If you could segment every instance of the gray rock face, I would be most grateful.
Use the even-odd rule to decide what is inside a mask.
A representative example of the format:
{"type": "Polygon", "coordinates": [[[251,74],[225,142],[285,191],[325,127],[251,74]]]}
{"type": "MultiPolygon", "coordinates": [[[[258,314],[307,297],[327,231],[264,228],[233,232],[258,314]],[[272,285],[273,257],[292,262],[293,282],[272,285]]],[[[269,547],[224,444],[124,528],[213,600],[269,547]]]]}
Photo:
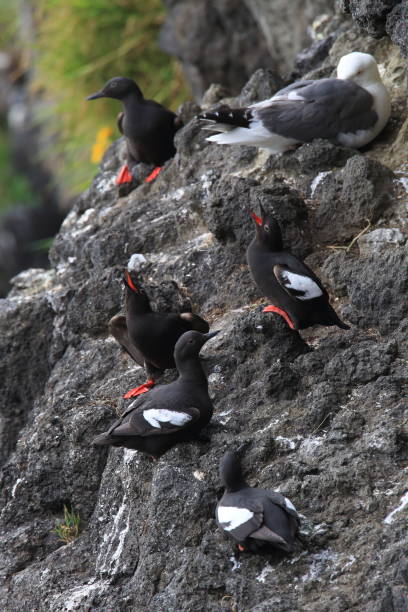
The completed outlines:
{"type": "MultiPolygon", "coordinates": [[[[372,233],[391,228],[405,236],[404,208],[407,196],[395,189],[394,166],[387,168],[391,148],[395,159],[403,158],[403,107],[395,105],[396,125],[363,152],[339,149],[320,140],[276,158],[246,147],[218,147],[207,142],[197,120],[193,119],[177,134],[177,153],[152,184],[141,184],[128,197],[117,199],[114,182],[121,155],[121,142],[108,150],[100,172],[66,218],[52,249],[50,271],[27,271],[16,278],[11,296],[0,303],[3,395],[2,428],[4,462],[1,474],[0,529],[0,609],[13,612],[21,609],[64,612],[77,610],[179,612],[223,610],[343,612],[402,611],[408,596],[408,562],[406,469],[408,464],[407,360],[408,356],[407,253],[403,241],[389,241],[384,248],[363,252],[357,245],[333,251],[328,246],[346,247],[370,217],[372,233]],[[134,450],[94,448],[89,444],[126,406],[122,393],[145,380],[144,374],[107,335],[107,321],[122,308],[121,272],[130,263],[139,273],[156,309],[194,309],[222,331],[202,352],[216,413],[206,430],[211,442],[178,445],[154,463],[134,450]],[[282,225],[285,242],[323,278],[339,315],[353,324],[350,332],[324,327],[293,333],[280,317],[261,311],[266,302],[252,282],[245,262],[245,250],[255,230],[248,212],[260,203],[275,214],[282,225]],[[279,490],[290,498],[302,514],[304,545],[292,557],[237,555],[232,543],[216,528],[214,509],[221,492],[217,465],[225,450],[246,443],[245,472],[250,484],[279,490]],[[81,534],[66,546],[53,533],[66,505],[81,516],[81,534]]],[[[395,62],[395,47],[385,40],[378,42],[383,57],[395,62]]],[[[394,104],[405,92],[402,85],[392,90],[394,104]]],[[[256,97],[256,91],[247,86],[241,96],[256,97]]],[[[191,116],[194,107],[186,104],[183,117],[191,116]]],[[[163,382],[172,380],[175,372],[167,372],[163,382]]],[[[252,85],[259,87],[259,73],[252,85]]]]}
{"type": "Polygon", "coordinates": [[[311,43],[309,28],[315,17],[323,13],[331,14],[333,10],[332,2],[321,0],[306,3],[301,0],[293,0],[289,3],[284,0],[271,2],[267,0],[164,0],[168,12],[160,37],[160,45],[165,51],[181,60],[186,77],[196,97],[200,98],[211,83],[219,83],[229,88],[236,94],[253,72],[260,68],[269,69],[282,75],[288,74],[292,68],[296,54],[311,43]]]}
{"type": "Polygon", "coordinates": [[[397,0],[343,0],[343,7],[345,11],[351,13],[355,21],[371,35],[375,37],[379,37],[385,35],[385,25],[387,14],[391,12],[397,4],[402,4],[397,0]]]}
{"type": "Polygon", "coordinates": [[[256,69],[261,67],[277,69],[277,60],[269,52],[266,39],[244,2],[237,0],[200,1],[180,0],[165,0],[168,13],[160,38],[160,45],[168,53],[181,59],[186,77],[196,97],[200,98],[211,82],[218,82],[231,87],[235,93],[256,69]]]}
{"type": "Polygon", "coordinates": [[[315,226],[318,239],[323,243],[332,244],[349,240],[369,223],[375,223],[392,202],[393,178],[393,173],[381,164],[359,154],[350,158],[343,169],[338,172],[328,172],[315,187],[313,196],[319,203],[315,216],[315,226]]]}
{"type": "Polygon", "coordinates": [[[385,228],[383,229],[378,229],[363,235],[358,239],[358,243],[360,254],[365,255],[372,253],[377,253],[390,246],[400,245],[406,243],[406,238],[402,232],[397,228],[385,228]]]}
{"type": "Polygon", "coordinates": [[[408,4],[407,0],[402,2],[399,2],[387,16],[386,27],[386,31],[395,44],[399,46],[404,56],[408,58],[408,4]]]}

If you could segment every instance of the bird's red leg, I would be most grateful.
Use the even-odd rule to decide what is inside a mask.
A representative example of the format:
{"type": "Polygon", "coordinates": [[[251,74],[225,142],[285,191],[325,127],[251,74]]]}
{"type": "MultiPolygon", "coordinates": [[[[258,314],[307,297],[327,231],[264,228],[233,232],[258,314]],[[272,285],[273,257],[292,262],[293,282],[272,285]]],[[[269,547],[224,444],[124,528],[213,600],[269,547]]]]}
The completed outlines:
{"type": "Polygon", "coordinates": [[[133,179],[133,177],[131,173],[127,164],[125,164],[121,169],[118,175],[116,180],[116,184],[119,185],[126,183],[131,183],[133,179]]]}
{"type": "Polygon", "coordinates": [[[151,173],[145,180],[146,183],[150,183],[151,182],[157,177],[160,172],[162,168],[163,167],[155,167],[153,171],[151,173]]]}
{"type": "Polygon", "coordinates": [[[285,320],[291,329],[295,329],[295,326],[293,322],[285,311],[277,307],[272,305],[269,305],[263,309],[263,312],[274,312],[282,316],[285,320]]]}
{"type": "Polygon", "coordinates": [[[141,394],[149,391],[155,384],[154,380],[150,379],[147,382],[137,387],[130,390],[125,394],[123,396],[124,399],[129,399],[137,396],[141,394]]]}

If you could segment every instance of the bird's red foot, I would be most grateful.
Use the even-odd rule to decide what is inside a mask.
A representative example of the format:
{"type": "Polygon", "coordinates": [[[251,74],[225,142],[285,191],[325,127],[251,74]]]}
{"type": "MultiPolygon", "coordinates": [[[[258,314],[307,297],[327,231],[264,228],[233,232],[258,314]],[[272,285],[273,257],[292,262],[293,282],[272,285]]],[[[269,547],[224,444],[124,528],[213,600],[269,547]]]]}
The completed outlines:
{"type": "Polygon", "coordinates": [[[116,182],[117,185],[121,185],[125,183],[131,183],[133,179],[133,177],[129,169],[128,165],[124,165],[121,169],[117,177],[116,182]]]}
{"type": "Polygon", "coordinates": [[[245,551],[245,550],[244,546],[243,546],[239,544],[238,545],[239,552],[240,550],[241,552],[245,551]]]}
{"type": "Polygon", "coordinates": [[[137,387],[130,390],[125,394],[123,396],[124,399],[129,399],[137,396],[143,393],[145,393],[149,391],[154,385],[155,384],[153,380],[148,380],[147,382],[137,387]]]}
{"type": "Polygon", "coordinates": [[[285,311],[277,307],[272,305],[269,305],[263,309],[263,312],[274,312],[282,316],[285,320],[291,329],[295,329],[295,326],[293,322],[285,311]]]}
{"type": "Polygon", "coordinates": [[[160,172],[162,168],[163,167],[156,167],[151,173],[145,180],[146,183],[150,183],[151,182],[157,177],[160,172]]]}

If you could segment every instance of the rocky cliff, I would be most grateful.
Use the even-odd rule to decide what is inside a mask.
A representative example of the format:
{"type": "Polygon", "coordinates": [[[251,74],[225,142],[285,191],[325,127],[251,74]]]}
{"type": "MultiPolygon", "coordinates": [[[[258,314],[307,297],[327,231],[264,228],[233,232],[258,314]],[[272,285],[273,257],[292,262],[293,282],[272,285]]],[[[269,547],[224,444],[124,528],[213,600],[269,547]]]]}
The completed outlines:
{"type": "MultiPolygon", "coordinates": [[[[382,135],[361,152],[318,141],[281,156],[267,156],[253,148],[216,146],[207,142],[189,104],[182,111],[187,125],[177,134],[177,153],[153,184],[141,184],[126,198],[117,198],[114,180],[124,150],[119,140],[105,156],[100,173],[66,218],[53,246],[51,270],[28,270],[15,278],[13,291],[0,305],[2,401],[1,610],[70,611],[74,610],[182,612],[230,609],[234,611],[405,612],[408,595],[407,480],[408,458],[408,409],[406,400],[408,344],[407,163],[406,61],[388,36],[378,39],[336,16],[320,43],[301,55],[298,65],[313,78],[331,74],[340,56],[354,49],[375,53],[393,100],[392,118],[382,135]],[[133,450],[93,448],[89,443],[124,407],[123,392],[144,380],[144,374],[107,334],[107,322],[122,306],[121,272],[128,264],[139,271],[157,309],[194,308],[222,332],[202,351],[216,412],[207,432],[212,442],[178,445],[155,463],[133,450]],[[279,316],[261,313],[265,301],[252,284],[245,261],[245,250],[254,231],[248,212],[260,203],[275,214],[283,228],[285,242],[323,277],[337,312],[352,325],[351,331],[319,327],[299,334],[290,330],[279,316]],[[213,509],[221,493],[217,463],[225,450],[247,442],[245,470],[250,483],[282,491],[301,512],[305,547],[290,557],[237,555],[232,542],[216,529],[213,509]],[[53,533],[66,505],[81,516],[81,534],[66,546],[53,533]]],[[[271,95],[281,80],[263,69],[255,73],[235,102],[241,104],[271,95]]],[[[206,94],[204,104],[217,103],[221,90],[215,87],[206,94]]]]}

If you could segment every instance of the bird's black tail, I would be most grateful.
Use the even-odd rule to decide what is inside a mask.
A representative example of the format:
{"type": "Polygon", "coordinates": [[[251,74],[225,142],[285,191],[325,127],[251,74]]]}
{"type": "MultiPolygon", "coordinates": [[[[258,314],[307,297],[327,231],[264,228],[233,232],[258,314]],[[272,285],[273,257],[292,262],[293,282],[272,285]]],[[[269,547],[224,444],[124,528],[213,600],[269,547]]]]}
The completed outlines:
{"type": "Polygon", "coordinates": [[[329,309],[327,313],[328,316],[326,325],[338,326],[340,328],[345,330],[349,330],[350,326],[343,322],[338,316],[334,309],[329,305],[329,309]]]}
{"type": "Polygon", "coordinates": [[[108,432],[104,432],[93,439],[92,444],[96,446],[114,445],[118,441],[114,437],[110,436],[108,432]]]}
{"type": "Polygon", "coordinates": [[[199,115],[198,118],[202,120],[212,121],[235,127],[241,127],[248,128],[252,116],[251,112],[248,108],[232,109],[228,105],[223,105],[215,111],[206,112],[199,115]]]}

